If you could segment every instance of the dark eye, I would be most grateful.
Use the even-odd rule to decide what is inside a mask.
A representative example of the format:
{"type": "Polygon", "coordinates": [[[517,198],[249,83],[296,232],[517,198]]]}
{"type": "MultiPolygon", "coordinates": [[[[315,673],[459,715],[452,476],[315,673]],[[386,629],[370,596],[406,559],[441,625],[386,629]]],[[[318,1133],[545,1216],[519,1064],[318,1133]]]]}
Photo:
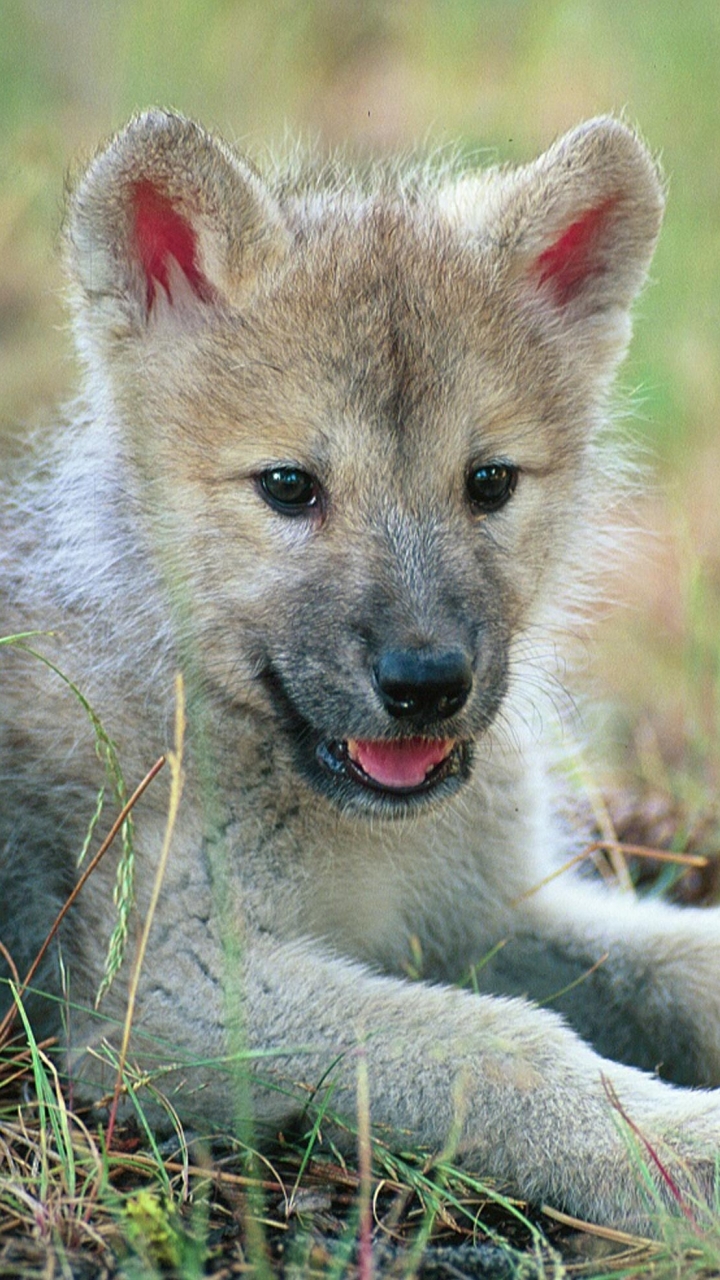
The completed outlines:
{"type": "Polygon", "coordinates": [[[318,505],[320,496],[320,484],[311,474],[293,466],[280,466],[267,469],[258,475],[258,483],[262,495],[271,506],[284,514],[292,516],[305,513],[318,505]]]}
{"type": "Polygon", "coordinates": [[[508,464],[496,462],[482,465],[474,468],[469,472],[466,483],[466,489],[469,500],[476,509],[484,513],[492,512],[503,506],[513,494],[517,481],[517,468],[508,464]]]}

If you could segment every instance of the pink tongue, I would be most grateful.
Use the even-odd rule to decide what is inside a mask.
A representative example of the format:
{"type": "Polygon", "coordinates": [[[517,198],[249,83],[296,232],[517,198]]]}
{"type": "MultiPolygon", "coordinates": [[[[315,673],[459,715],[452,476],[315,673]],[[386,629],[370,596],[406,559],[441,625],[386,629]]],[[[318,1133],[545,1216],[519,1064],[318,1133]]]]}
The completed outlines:
{"type": "Polygon", "coordinates": [[[365,773],[375,781],[387,787],[411,787],[420,785],[425,779],[430,770],[448,756],[454,744],[454,740],[432,741],[420,737],[398,741],[348,740],[349,757],[362,768],[365,773]]]}

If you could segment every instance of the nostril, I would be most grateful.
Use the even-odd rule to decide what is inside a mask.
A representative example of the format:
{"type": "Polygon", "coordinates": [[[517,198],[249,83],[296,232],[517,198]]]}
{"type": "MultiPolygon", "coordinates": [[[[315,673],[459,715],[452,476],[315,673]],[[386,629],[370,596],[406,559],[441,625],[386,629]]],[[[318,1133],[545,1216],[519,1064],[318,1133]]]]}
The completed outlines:
{"type": "Polygon", "coordinates": [[[389,650],[382,654],[375,668],[375,676],[377,687],[387,711],[396,718],[413,717],[445,719],[459,711],[466,702],[472,687],[472,668],[469,657],[461,650],[451,650],[439,653],[411,649],[407,650],[389,650]]]}

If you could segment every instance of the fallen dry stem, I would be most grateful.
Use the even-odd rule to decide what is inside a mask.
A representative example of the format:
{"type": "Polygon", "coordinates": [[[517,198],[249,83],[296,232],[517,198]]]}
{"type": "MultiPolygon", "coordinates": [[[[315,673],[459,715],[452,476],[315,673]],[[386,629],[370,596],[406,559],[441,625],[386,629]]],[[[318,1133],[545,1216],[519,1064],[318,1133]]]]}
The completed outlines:
{"type": "Polygon", "coordinates": [[[512,906],[518,905],[556,879],[598,852],[612,850],[626,855],[695,868],[705,868],[709,861],[708,856],[677,853],[672,851],[660,850],[645,846],[601,839],[594,841],[524,893],[513,900],[512,906]]]}
{"type": "Polygon", "coordinates": [[[660,1248],[657,1241],[617,1229],[588,1222],[543,1204],[540,1209],[544,1215],[561,1224],[611,1242],[632,1247],[652,1249],[656,1250],[660,1248]]]}
{"type": "MultiPolygon", "coordinates": [[[[163,1160],[163,1166],[168,1174],[180,1174],[213,1182],[218,1187],[226,1186],[244,1189],[255,1187],[268,1192],[282,1194],[285,1188],[281,1180],[261,1179],[254,1176],[237,1174],[211,1166],[188,1164],[173,1160],[163,1160]]],[[[151,1157],[142,1154],[128,1155],[113,1152],[113,1170],[127,1172],[154,1174],[157,1169],[157,1161],[151,1157]]]]}

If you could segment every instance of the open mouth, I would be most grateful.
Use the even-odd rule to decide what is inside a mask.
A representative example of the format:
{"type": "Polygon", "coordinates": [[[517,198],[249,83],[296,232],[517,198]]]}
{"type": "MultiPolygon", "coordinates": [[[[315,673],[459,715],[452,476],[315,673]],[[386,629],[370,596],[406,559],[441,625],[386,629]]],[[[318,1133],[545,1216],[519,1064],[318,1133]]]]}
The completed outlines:
{"type": "Polygon", "coordinates": [[[416,736],[368,739],[350,737],[343,739],[318,738],[310,722],[300,715],[279,674],[269,665],[262,673],[263,682],[279,716],[295,746],[297,763],[310,783],[343,807],[357,805],[363,810],[381,809],[388,816],[405,814],[409,808],[437,794],[443,798],[457,790],[469,778],[474,747],[468,738],[416,736]]]}
{"type": "Polygon", "coordinates": [[[336,776],[340,774],[356,783],[387,796],[405,797],[428,791],[453,773],[459,772],[464,748],[458,740],[451,738],[439,740],[413,737],[394,740],[372,740],[350,739],[338,742],[322,742],[317,749],[317,758],[324,767],[336,776]]]}

